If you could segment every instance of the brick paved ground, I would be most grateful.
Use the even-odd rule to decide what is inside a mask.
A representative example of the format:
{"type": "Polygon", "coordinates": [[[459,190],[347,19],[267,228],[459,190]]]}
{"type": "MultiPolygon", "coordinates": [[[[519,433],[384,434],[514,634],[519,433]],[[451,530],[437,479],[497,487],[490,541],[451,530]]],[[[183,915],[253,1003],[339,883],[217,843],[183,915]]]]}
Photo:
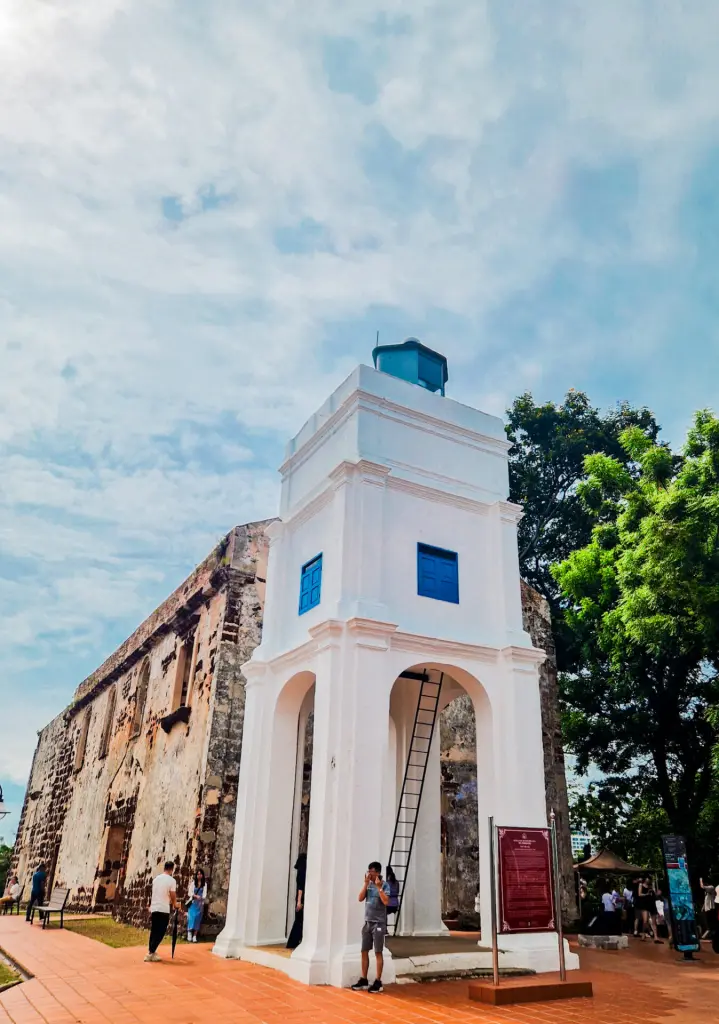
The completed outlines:
{"type": "Polygon", "coordinates": [[[0,995],[0,1024],[72,1024],[132,1024],[171,1021],[175,1024],[364,1024],[380,1024],[390,1021],[408,1024],[647,1024],[651,1022],[706,1023],[719,1020],[719,958],[706,948],[701,965],[681,967],[666,946],[635,945],[629,953],[582,952],[583,972],[594,980],[595,1000],[578,1000],[516,1008],[484,1008],[468,1001],[466,982],[389,986],[381,997],[327,988],[306,988],[271,970],[212,957],[209,944],[178,947],[176,959],[160,964],[143,964],[144,949],[114,949],[69,932],[26,925],[22,918],[0,917],[0,946],[36,977],[0,995]]]}

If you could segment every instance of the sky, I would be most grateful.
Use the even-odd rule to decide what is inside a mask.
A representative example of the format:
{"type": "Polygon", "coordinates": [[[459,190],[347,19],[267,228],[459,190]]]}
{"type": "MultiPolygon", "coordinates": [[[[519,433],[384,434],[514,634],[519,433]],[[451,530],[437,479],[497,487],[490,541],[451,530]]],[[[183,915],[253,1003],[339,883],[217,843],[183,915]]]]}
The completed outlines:
{"type": "Polygon", "coordinates": [[[232,525],[275,514],[283,444],[358,362],[370,362],[377,330],[384,344],[415,335],[449,359],[448,395],[498,415],[525,389],[538,399],[559,401],[569,387],[583,389],[602,408],[623,399],[652,408],[672,445],[680,444],[695,408],[716,407],[719,376],[719,59],[719,4],[673,0],[275,0],[31,0],[5,0],[0,7],[0,653],[0,781],[12,813],[0,826],[7,839],[16,826],[38,729],[67,704],[74,689],[191,570],[232,525]]]}

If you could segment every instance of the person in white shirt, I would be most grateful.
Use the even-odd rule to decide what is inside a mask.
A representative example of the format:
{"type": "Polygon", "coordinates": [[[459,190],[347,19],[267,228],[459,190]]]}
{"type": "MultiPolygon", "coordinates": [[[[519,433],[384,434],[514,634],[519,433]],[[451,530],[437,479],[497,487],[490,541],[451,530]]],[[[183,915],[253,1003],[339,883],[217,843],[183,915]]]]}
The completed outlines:
{"type": "Polygon", "coordinates": [[[4,895],[0,899],[0,905],[6,904],[10,906],[17,900],[21,892],[21,887],[18,879],[16,875],[9,877],[4,895]]]}
{"type": "Polygon", "coordinates": [[[704,928],[703,938],[708,938],[714,931],[717,925],[717,912],[716,908],[717,890],[715,886],[710,883],[705,883],[700,877],[700,886],[704,892],[704,901],[702,909],[702,913],[704,928]]]}
{"type": "Polygon", "coordinates": [[[618,917],[614,894],[609,891],[605,891],[601,897],[603,906],[604,916],[603,934],[610,935],[614,935],[618,933],[619,917],[618,917]]]}
{"type": "Polygon", "coordinates": [[[173,876],[175,866],[173,861],[167,861],[164,865],[164,871],[153,880],[150,913],[151,922],[148,949],[148,953],[145,957],[145,961],[152,962],[158,962],[162,959],[155,953],[167,931],[171,910],[177,908],[177,883],[173,876]]]}

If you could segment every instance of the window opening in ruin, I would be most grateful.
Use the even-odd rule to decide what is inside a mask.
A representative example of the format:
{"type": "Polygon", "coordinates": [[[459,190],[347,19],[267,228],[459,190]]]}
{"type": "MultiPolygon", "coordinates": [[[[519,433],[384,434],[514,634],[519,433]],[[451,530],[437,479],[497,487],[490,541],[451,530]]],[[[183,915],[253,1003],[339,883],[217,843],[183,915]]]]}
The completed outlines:
{"type": "Polygon", "coordinates": [[[95,906],[117,902],[120,891],[126,831],[126,827],[122,825],[112,825],[108,830],[104,853],[98,871],[98,883],[94,900],[95,906]]]}
{"type": "Polygon", "coordinates": [[[145,661],[142,668],[136,690],[136,696],[135,711],[133,719],[131,738],[137,737],[141,730],[144,714],[148,691],[150,675],[150,668],[149,661],[145,661]]]}
{"type": "Polygon", "coordinates": [[[84,763],[85,753],[91,717],[91,708],[88,707],[83,718],[75,754],[74,771],[76,772],[80,771],[84,763]]]}
{"type": "Polygon", "coordinates": [[[107,756],[111,737],[116,705],[116,687],[113,686],[108,693],[105,718],[98,757],[103,759],[107,756]]]}
{"type": "Polygon", "coordinates": [[[182,643],[178,653],[174,691],[171,711],[175,711],[180,707],[188,706],[190,697],[196,661],[197,632],[193,631],[182,643]]]}

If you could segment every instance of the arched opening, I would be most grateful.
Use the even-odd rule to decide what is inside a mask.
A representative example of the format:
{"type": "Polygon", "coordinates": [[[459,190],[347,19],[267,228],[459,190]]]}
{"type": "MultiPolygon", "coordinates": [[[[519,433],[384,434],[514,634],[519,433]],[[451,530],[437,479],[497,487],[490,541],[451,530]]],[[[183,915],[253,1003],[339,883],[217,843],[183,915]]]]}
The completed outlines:
{"type": "Polygon", "coordinates": [[[480,798],[478,758],[491,765],[491,729],[489,701],[479,680],[455,666],[423,664],[405,669],[394,683],[390,701],[390,747],[394,746],[395,770],[389,784],[391,793],[387,800],[394,810],[390,835],[385,839],[400,885],[400,913],[395,919],[397,936],[426,936],[447,934],[443,918],[453,918],[452,927],[479,931],[480,915],[474,910],[480,886],[480,798]]]}
{"type": "Polygon", "coordinates": [[[296,948],[301,942],[305,893],[306,861],[308,848],[311,795],[315,688],[313,684],[306,693],[298,714],[294,802],[293,809],[289,880],[288,884],[287,931],[289,948],[296,948]]]}
{"type": "Polygon", "coordinates": [[[296,880],[294,867],[303,842],[307,843],[311,779],[311,717],[315,676],[306,670],[293,676],[283,686],[273,706],[268,785],[267,793],[271,795],[266,821],[267,834],[264,841],[259,945],[284,944],[292,927],[296,880]],[[309,771],[304,772],[309,748],[309,771]]]}

